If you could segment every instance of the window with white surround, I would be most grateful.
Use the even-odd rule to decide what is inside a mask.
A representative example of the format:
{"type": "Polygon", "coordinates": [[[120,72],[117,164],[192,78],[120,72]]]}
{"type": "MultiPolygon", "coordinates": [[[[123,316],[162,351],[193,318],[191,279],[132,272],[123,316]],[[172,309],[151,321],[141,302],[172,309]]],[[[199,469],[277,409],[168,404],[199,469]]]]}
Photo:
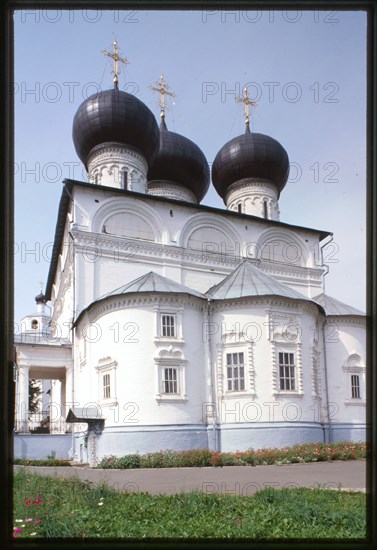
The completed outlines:
{"type": "Polygon", "coordinates": [[[342,367],[344,372],[345,380],[344,378],[346,391],[345,394],[345,404],[350,406],[355,405],[365,404],[365,365],[360,355],[354,352],[353,354],[349,355],[342,367]]]}
{"type": "Polygon", "coordinates": [[[173,367],[167,367],[162,369],[163,378],[162,383],[162,389],[164,394],[179,394],[178,387],[178,377],[177,368],[173,367]]]}
{"type": "Polygon", "coordinates": [[[128,189],[128,172],[125,170],[124,170],[121,172],[122,176],[122,188],[126,190],[128,189]]]}
{"type": "Polygon", "coordinates": [[[111,391],[110,374],[108,373],[104,374],[103,374],[102,380],[103,388],[103,399],[110,399],[111,397],[111,391]]]}
{"type": "Polygon", "coordinates": [[[279,389],[282,391],[295,391],[296,389],[295,359],[295,354],[291,352],[279,352],[278,354],[279,384],[279,389]]]}
{"type": "Polygon", "coordinates": [[[169,303],[163,303],[166,301],[161,299],[161,303],[155,304],[154,308],[155,318],[155,343],[160,342],[166,344],[166,342],[170,340],[172,345],[179,345],[184,344],[183,330],[184,308],[183,303],[172,304],[170,300],[169,303]]]}
{"type": "Polygon", "coordinates": [[[170,314],[162,313],[160,319],[161,317],[161,331],[160,333],[162,337],[167,338],[176,338],[176,316],[172,314],[170,314]]]}
{"type": "Polygon", "coordinates": [[[234,353],[226,353],[226,365],[227,387],[227,391],[241,391],[245,390],[245,369],[244,352],[236,352],[234,353]]]}
{"type": "Polygon", "coordinates": [[[361,398],[360,387],[360,378],[358,374],[351,374],[351,398],[354,399],[359,399],[361,398]]]}
{"type": "Polygon", "coordinates": [[[156,365],[157,385],[157,393],[156,398],[158,402],[181,401],[187,401],[186,388],[186,377],[185,373],[187,365],[187,361],[184,357],[183,351],[175,346],[170,345],[159,350],[158,354],[155,358],[156,365]]]}
{"type": "Polygon", "coordinates": [[[98,394],[99,402],[103,405],[111,405],[117,403],[116,390],[116,376],[117,362],[110,357],[105,357],[100,359],[97,366],[95,367],[98,374],[98,394]]]}

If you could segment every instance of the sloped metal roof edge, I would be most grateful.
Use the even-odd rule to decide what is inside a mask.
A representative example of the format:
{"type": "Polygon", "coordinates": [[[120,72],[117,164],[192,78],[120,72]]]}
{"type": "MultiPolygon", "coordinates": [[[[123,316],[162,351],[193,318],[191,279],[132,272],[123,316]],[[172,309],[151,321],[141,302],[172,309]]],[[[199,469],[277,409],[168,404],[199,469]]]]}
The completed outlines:
{"type": "Polygon", "coordinates": [[[127,293],[111,294],[113,295],[106,296],[93,301],[89,305],[84,307],[79,314],[73,324],[73,328],[77,326],[85,312],[90,311],[94,307],[100,303],[107,301],[113,298],[119,298],[119,296],[126,296],[151,294],[166,295],[177,294],[186,295],[205,302],[207,302],[207,299],[204,294],[203,297],[197,296],[197,295],[182,291],[183,292],[179,292],[165,291],[167,292],[152,290],[146,291],[135,291],[127,293]]]}
{"type": "Polygon", "coordinates": [[[66,217],[71,200],[71,196],[70,192],[74,184],[65,180],[64,179],[61,198],[59,204],[58,215],[56,224],[53,248],[45,293],[46,301],[50,301],[51,297],[52,287],[56,271],[63,238],[66,217]]]}

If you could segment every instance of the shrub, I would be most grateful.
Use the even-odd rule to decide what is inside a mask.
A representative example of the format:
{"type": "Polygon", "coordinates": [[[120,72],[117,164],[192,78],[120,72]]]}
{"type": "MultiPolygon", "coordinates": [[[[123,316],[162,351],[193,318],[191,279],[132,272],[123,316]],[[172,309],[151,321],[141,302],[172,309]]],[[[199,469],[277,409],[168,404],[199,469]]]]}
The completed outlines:
{"type": "Polygon", "coordinates": [[[118,468],[117,463],[118,465],[118,458],[114,455],[108,455],[110,456],[105,456],[99,463],[97,467],[98,468],[105,469],[118,468]]]}
{"type": "Polygon", "coordinates": [[[16,458],[12,461],[15,465],[34,466],[53,466],[51,467],[60,466],[71,466],[71,464],[68,460],[62,459],[42,459],[38,460],[30,459],[20,459],[16,458]]]}
{"type": "Polygon", "coordinates": [[[130,454],[117,459],[117,467],[123,469],[131,469],[140,468],[140,455],[136,454],[130,454]]]}
{"type": "Polygon", "coordinates": [[[297,444],[291,447],[279,448],[270,448],[254,450],[252,448],[242,452],[220,452],[207,449],[196,449],[181,451],[168,450],[145,454],[146,455],[133,454],[118,458],[114,456],[105,457],[99,464],[97,468],[160,468],[183,467],[204,467],[208,466],[217,467],[241,465],[247,465],[251,466],[260,465],[298,463],[339,460],[349,460],[362,459],[366,457],[366,443],[343,442],[333,443],[313,443],[297,444]]]}

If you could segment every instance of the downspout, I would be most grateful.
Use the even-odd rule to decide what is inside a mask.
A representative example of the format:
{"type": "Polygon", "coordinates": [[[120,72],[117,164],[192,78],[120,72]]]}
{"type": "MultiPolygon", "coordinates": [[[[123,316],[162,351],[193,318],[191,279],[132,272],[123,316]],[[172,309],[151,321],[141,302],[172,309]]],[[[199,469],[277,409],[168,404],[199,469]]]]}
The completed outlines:
{"type": "MultiPolygon", "coordinates": [[[[331,420],[330,416],[329,403],[328,378],[327,361],[325,330],[327,321],[325,316],[325,319],[322,325],[323,355],[324,359],[325,385],[325,391],[326,407],[328,419],[328,435],[329,443],[333,442],[332,441],[331,420]]],[[[320,246],[321,256],[321,260],[322,266],[325,266],[326,270],[323,276],[323,292],[325,295],[325,276],[329,273],[329,266],[324,264],[323,259],[323,248],[333,241],[333,237],[334,236],[330,235],[330,239],[325,243],[320,246]]],[[[324,441],[326,431],[324,429],[324,441]]],[[[326,317],[326,310],[325,315],[326,317]]]]}
{"type": "MultiPolygon", "coordinates": [[[[72,386],[71,391],[72,408],[74,408],[75,382],[74,372],[75,370],[75,329],[74,325],[75,319],[75,276],[76,272],[75,265],[76,258],[75,253],[75,241],[71,231],[68,229],[68,234],[72,241],[72,363],[71,382],[72,386]]],[[[67,193],[71,201],[72,207],[72,213],[71,228],[75,220],[73,220],[75,203],[72,195],[66,184],[64,188],[67,193]]],[[[75,424],[72,422],[71,442],[73,455],[72,458],[73,460],[75,456],[75,424]]]]}
{"type": "MultiPolygon", "coordinates": [[[[72,387],[71,392],[72,408],[74,407],[75,399],[75,339],[75,329],[74,325],[75,319],[75,272],[76,274],[75,263],[76,259],[75,252],[75,243],[74,238],[70,230],[68,233],[72,240],[72,366],[71,379],[72,387]]],[[[72,423],[72,451],[73,455],[72,460],[75,456],[75,423],[72,423]]],[[[73,205],[73,199],[72,202],[73,205]]]]}
{"type": "Polygon", "coordinates": [[[219,450],[218,449],[218,442],[216,425],[217,417],[217,408],[215,386],[215,379],[214,364],[212,358],[212,335],[209,329],[212,323],[211,318],[211,301],[209,297],[207,300],[207,325],[208,327],[207,334],[209,338],[208,341],[209,365],[210,369],[210,392],[212,403],[213,408],[212,419],[212,425],[215,451],[219,450]]]}
{"type": "MultiPolygon", "coordinates": [[[[331,422],[329,407],[329,400],[328,383],[327,360],[326,348],[325,333],[325,329],[327,321],[325,319],[322,325],[323,350],[324,358],[324,362],[325,380],[326,382],[325,387],[326,403],[326,407],[328,418],[328,435],[329,441],[327,442],[332,443],[331,422]]],[[[326,443],[326,441],[323,442],[326,443]]]]}

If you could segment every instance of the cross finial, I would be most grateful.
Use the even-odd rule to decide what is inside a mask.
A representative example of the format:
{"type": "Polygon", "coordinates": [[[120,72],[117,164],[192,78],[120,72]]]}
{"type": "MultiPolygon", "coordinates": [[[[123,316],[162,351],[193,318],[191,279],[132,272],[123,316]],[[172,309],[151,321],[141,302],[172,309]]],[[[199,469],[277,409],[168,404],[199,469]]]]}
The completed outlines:
{"type": "Polygon", "coordinates": [[[120,72],[118,68],[118,62],[120,62],[126,65],[130,62],[125,58],[119,56],[118,53],[118,49],[117,40],[114,40],[113,47],[114,52],[108,52],[107,50],[103,50],[104,55],[112,58],[114,62],[114,69],[113,67],[114,78],[113,80],[115,89],[118,89],[118,76],[120,72]]]}
{"type": "Polygon", "coordinates": [[[40,290],[41,294],[43,291],[43,281],[41,280],[39,282],[40,290]]]}
{"type": "Polygon", "coordinates": [[[170,91],[170,87],[166,82],[163,76],[164,75],[161,75],[160,80],[154,83],[156,84],[149,86],[149,87],[152,91],[156,91],[160,93],[160,105],[161,111],[160,116],[163,120],[165,117],[165,108],[166,110],[165,101],[165,95],[168,95],[172,97],[176,97],[176,94],[170,91]]]}
{"type": "Polygon", "coordinates": [[[256,108],[256,102],[252,101],[249,99],[247,87],[243,87],[243,97],[236,97],[236,101],[244,103],[245,121],[247,131],[249,128],[249,124],[250,120],[249,115],[249,105],[251,105],[256,108]]]}

